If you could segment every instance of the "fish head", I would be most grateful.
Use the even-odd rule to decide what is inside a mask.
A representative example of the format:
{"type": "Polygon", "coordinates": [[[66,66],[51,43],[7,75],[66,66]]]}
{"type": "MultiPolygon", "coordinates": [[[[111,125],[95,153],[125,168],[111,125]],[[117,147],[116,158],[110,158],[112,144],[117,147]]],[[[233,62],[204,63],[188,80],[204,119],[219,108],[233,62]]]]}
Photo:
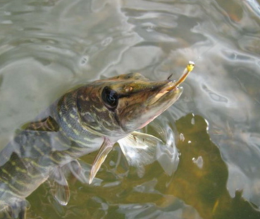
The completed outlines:
{"type": "Polygon", "coordinates": [[[176,102],[181,95],[183,90],[181,86],[174,87],[175,82],[167,79],[160,81],[152,81],[140,76],[140,80],[133,80],[123,84],[119,88],[116,84],[110,88],[119,92],[119,99],[117,107],[115,111],[117,115],[120,126],[126,133],[130,133],[137,129],[141,129],[152,121],[158,116],[166,110],[175,102],[176,102]]]}
{"type": "Polygon", "coordinates": [[[83,126],[86,126],[94,132],[99,134],[118,139],[132,132],[145,126],[170,107],[180,96],[182,92],[182,88],[176,85],[176,82],[168,79],[160,81],[152,81],[146,78],[142,75],[138,73],[131,73],[93,82],[81,89],[78,93],[77,103],[81,122],[83,126]]]}
{"type": "MultiPolygon", "coordinates": [[[[182,92],[182,88],[178,86],[183,82],[194,67],[194,63],[190,62],[185,69],[181,77],[177,82],[170,80],[170,78],[160,81],[151,81],[138,73],[134,73],[126,74],[108,79],[98,81],[93,83],[84,91],[87,96],[85,99],[92,99],[96,101],[93,105],[92,114],[95,110],[96,119],[96,123],[99,123],[99,131],[102,130],[102,135],[106,135],[92,166],[89,178],[89,183],[93,183],[92,182],[102,164],[111,150],[115,142],[119,140],[119,143],[124,154],[128,154],[124,143],[126,142],[128,146],[129,142],[124,137],[133,136],[135,146],[137,142],[136,137],[140,134],[130,135],[128,134],[145,126],[170,107],[180,96],[182,92]]],[[[145,141],[144,138],[148,138],[153,140],[145,143],[145,147],[147,146],[156,144],[157,138],[149,135],[141,134],[141,138],[141,142],[145,141]]],[[[97,131],[96,124],[94,128],[92,125],[91,129],[97,131]]],[[[79,92],[80,96],[79,97],[84,99],[84,95],[79,92]]],[[[129,144],[134,143],[131,140],[129,144]]],[[[91,107],[90,103],[87,107],[91,107]]],[[[153,156],[149,156],[149,160],[153,156]]],[[[132,161],[135,159],[127,159],[132,161]]],[[[135,161],[129,163],[136,163],[135,161]]],[[[146,155],[148,154],[146,149],[146,155]]]]}

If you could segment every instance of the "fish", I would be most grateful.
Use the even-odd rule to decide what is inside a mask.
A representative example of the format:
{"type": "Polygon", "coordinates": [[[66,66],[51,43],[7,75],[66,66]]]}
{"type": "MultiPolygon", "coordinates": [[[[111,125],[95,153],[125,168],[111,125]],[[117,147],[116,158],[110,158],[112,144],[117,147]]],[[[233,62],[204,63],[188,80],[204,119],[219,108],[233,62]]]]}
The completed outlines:
{"type": "Polygon", "coordinates": [[[12,139],[0,153],[0,218],[12,218],[25,219],[28,203],[25,199],[43,183],[48,180],[53,181],[56,187],[53,196],[62,206],[68,203],[70,195],[68,183],[63,168],[67,168],[81,181],[91,184],[102,164],[113,147],[118,142],[122,151],[130,165],[138,164],[137,160],[142,155],[142,162],[146,164],[152,161],[148,156],[154,152],[155,145],[162,141],[151,135],[136,131],[147,125],[166,110],[178,100],[183,90],[179,85],[183,82],[194,67],[194,62],[189,62],[179,80],[174,81],[169,78],[161,81],[151,81],[139,73],[130,73],[91,82],[68,91],[47,108],[44,113],[31,122],[24,125],[19,129],[12,139]],[[89,176],[86,176],[84,168],[77,158],[98,150],[97,155],[89,172],[89,176]]]}

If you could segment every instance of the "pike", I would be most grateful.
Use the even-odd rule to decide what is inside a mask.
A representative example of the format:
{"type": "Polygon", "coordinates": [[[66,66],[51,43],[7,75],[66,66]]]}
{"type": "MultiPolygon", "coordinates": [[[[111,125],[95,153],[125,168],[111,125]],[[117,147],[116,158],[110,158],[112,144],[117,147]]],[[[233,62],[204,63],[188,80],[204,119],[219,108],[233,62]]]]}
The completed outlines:
{"type": "Polygon", "coordinates": [[[162,140],[153,136],[135,131],[145,126],[166,110],[180,97],[183,89],[179,86],[193,69],[194,63],[190,61],[177,83],[169,79],[154,83],[138,73],[125,74],[111,78],[95,81],[72,90],[65,94],[51,105],[45,113],[44,119],[38,119],[25,125],[0,153],[0,218],[14,218],[25,219],[27,204],[26,198],[45,181],[51,179],[57,187],[53,197],[63,206],[68,203],[70,194],[67,181],[62,167],[67,167],[80,181],[91,183],[115,143],[118,142],[129,163],[134,165],[136,157],[132,155],[135,150],[149,150],[162,140]],[[99,150],[88,177],[86,175],[82,166],[77,158],[97,150],[99,150]]]}

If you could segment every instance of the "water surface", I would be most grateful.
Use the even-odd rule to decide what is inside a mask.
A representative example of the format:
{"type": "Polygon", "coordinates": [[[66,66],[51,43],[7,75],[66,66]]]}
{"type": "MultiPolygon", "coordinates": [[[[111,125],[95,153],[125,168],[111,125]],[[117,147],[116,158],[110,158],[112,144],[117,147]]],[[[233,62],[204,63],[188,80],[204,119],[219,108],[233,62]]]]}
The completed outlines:
{"type": "MultiPolygon", "coordinates": [[[[183,86],[184,92],[179,101],[143,131],[153,134],[167,141],[172,147],[173,160],[160,158],[155,162],[145,167],[145,172],[141,175],[137,168],[128,166],[126,161],[118,147],[109,155],[93,185],[84,185],[70,176],[69,180],[72,196],[68,205],[62,208],[52,197],[48,185],[44,184],[28,198],[32,206],[28,214],[29,219],[44,218],[143,218],[218,219],[259,218],[260,196],[260,102],[260,5],[258,0],[214,0],[210,1],[202,0],[143,1],[139,0],[78,0],[74,1],[64,0],[1,0],[0,5],[0,145],[2,149],[21,125],[33,119],[63,93],[73,86],[97,79],[134,71],[140,72],[150,79],[159,80],[173,74],[174,79],[178,77],[189,60],[196,61],[196,67],[183,86]]],[[[87,164],[93,161],[95,153],[82,158],[87,164]]]]}

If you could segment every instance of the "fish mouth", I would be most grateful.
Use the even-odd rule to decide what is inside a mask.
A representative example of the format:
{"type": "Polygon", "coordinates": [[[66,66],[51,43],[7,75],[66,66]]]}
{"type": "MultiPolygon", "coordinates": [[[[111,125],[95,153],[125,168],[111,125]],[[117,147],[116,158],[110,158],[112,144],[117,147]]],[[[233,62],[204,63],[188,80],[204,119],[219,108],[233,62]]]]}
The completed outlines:
{"type": "MultiPolygon", "coordinates": [[[[176,81],[169,80],[170,76],[166,82],[164,83],[167,83],[160,86],[156,88],[161,90],[154,96],[149,104],[150,105],[152,105],[163,99],[165,99],[164,97],[169,96],[172,98],[173,97],[176,95],[181,94],[181,90],[183,90],[178,86],[182,83],[183,83],[191,71],[193,70],[194,66],[194,62],[190,61],[184,70],[183,73],[180,78],[176,81]],[[168,94],[170,95],[167,95],[168,94]]],[[[163,100],[165,101],[167,100],[163,100]]]]}
{"type": "Polygon", "coordinates": [[[150,101],[148,105],[151,106],[153,106],[158,103],[159,104],[170,99],[176,95],[178,95],[179,94],[181,89],[180,90],[179,86],[175,86],[176,84],[176,82],[172,81],[168,81],[162,86],[158,87],[159,90],[152,96],[150,101]]]}

